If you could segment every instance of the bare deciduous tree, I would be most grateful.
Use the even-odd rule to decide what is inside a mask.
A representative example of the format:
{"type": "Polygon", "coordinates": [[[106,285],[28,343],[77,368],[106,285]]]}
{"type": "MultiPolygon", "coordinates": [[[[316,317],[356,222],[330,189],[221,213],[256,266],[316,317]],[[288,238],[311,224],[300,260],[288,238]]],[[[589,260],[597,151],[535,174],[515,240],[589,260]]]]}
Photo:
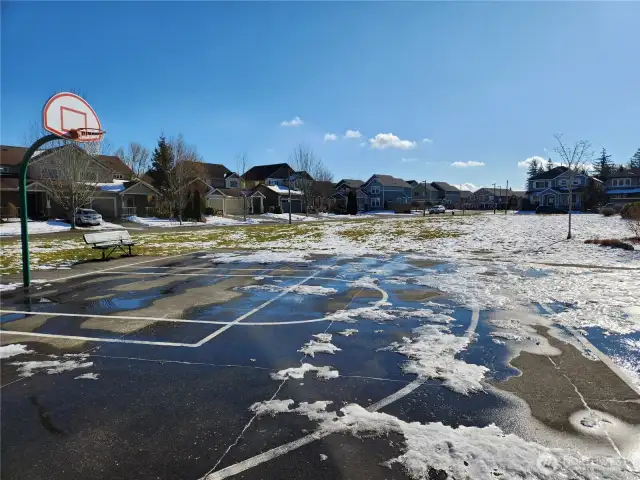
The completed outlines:
{"type": "Polygon", "coordinates": [[[314,191],[314,195],[315,199],[318,199],[318,206],[324,205],[325,207],[329,207],[329,200],[333,191],[333,175],[330,170],[326,167],[322,161],[319,161],[315,171],[312,175],[315,180],[314,191]]]}
{"type": "Polygon", "coordinates": [[[247,191],[246,186],[245,174],[250,167],[246,153],[242,153],[236,157],[236,172],[240,178],[240,187],[242,192],[243,206],[243,218],[245,222],[247,218],[247,213],[249,209],[249,203],[251,200],[247,191]]]}
{"type": "Polygon", "coordinates": [[[309,206],[314,203],[316,181],[331,181],[332,175],[329,170],[325,167],[321,159],[306,145],[300,144],[295,148],[291,158],[293,167],[296,171],[296,178],[295,183],[297,188],[302,192],[303,200],[305,204],[305,213],[308,214],[309,206]]]}
{"type": "Polygon", "coordinates": [[[573,204],[573,198],[574,182],[576,175],[585,170],[587,165],[591,163],[594,155],[591,149],[591,144],[585,140],[576,141],[572,147],[565,144],[562,140],[562,134],[555,134],[554,137],[557,141],[558,145],[554,150],[560,156],[561,165],[568,168],[567,175],[567,183],[569,210],[568,219],[568,230],[567,239],[572,239],[571,224],[571,212],[573,204]]]}
{"type": "Polygon", "coordinates": [[[191,186],[192,182],[198,178],[202,178],[205,172],[195,148],[188,146],[185,142],[181,134],[178,137],[170,139],[168,143],[170,157],[162,172],[167,180],[162,192],[171,209],[177,216],[181,225],[182,223],[182,215],[186,207],[192,199],[194,194],[194,190],[191,186]]]}
{"type": "Polygon", "coordinates": [[[140,178],[145,173],[146,173],[150,165],[149,161],[150,157],[150,151],[143,146],[134,142],[130,142],[126,151],[122,146],[115,151],[114,155],[118,157],[132,170],[135,177],[140,178]]]}
{"type": "Polygon", "coordinates": [[[103,167],[97,159],[72,142],[68,144],[44,151],[31,161],[32,167],[39,170],[39,181],[47,190],[49,196],[67,212],[73,229],[75,226],[75,212],[77,208],[87,206],[98,195],[100,180],[111,176],[111,172],[103,167]]]}

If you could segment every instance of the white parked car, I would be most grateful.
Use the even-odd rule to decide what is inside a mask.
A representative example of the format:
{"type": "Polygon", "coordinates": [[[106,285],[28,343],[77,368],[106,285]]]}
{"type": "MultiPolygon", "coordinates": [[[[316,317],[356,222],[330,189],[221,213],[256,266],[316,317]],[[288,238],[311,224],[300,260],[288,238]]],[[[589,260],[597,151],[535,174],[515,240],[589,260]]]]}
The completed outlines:
{"type": "Polygon", "coordinates": [[[75,217],[75,221],[76,225],[100,225],[102,222],[102,216],[92,209],[78,208],[80,209],[76,209],[75,217]]]}
{"type": "Polygon", "coordinates": [[[431,214],[444,214],[445,212],[445,207],[442,205],[438,205],[430,207],[429,212],[431,214]]]}

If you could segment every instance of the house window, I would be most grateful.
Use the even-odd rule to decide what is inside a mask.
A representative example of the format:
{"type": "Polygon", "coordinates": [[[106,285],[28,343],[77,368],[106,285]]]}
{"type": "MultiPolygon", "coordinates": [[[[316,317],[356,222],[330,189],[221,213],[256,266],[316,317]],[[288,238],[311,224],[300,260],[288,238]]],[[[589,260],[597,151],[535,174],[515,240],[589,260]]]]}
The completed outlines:
{"type": "Polygon", "coordinates": [[[124,179],[124,175],[122,174],[117,173],[113,174],[113,179],[124,179]]]}
{"type": "Polygon", "coordinates": [[[565,179],[561,179],[558,181],[558,185],[561,186],[566,186],[567,182],[567,180],[565,179]]]}
{"type": "Polygon", "coordinates": [[[618,179],[612,179],[612,186],[631,186],[631,178],[620,178],[618,179]]]}
{"type": "Polygon", "coordinates": [[[9,171],[8,167],[0,167],[0,173],[7,173],[9,171]]]}
{"type": "Polygon", "coordinates": [[[573,179],[572,184],[575,186],[582,184],[581,183],[579,178],[575,178],[577,179],[573,179]]]}
{"type": "Polygon", "coordinates": [[[535,181],[534,184],[534,188],[538,189],[545,188],[546,188],[547,184],[547,182],[545,181],[535,181]]]}
{"type": "Polygon", "coordinates": [[[231,180],[233,181],[229,181],[229,184],[230,188],[236,188],[238,187],[238,183],[239,182],[231,180]]]}
{"type": "Polygon", "coordinates": [[[276,185],[280,185],[282,181],[281,179],[268,179],[268,185],[274,186],[276,185]]]}
{"type": "Polygon", "coordinates": [[[373,207],[379,207],[380,205],[380,198],[378,197],[374,197],[370,199],[371,205],[373,207]]]}
{"type": "Polygon", "coordinates": [[[370,191],[371,194],[379,194],[380,192],[380,186],[376,185],[372,185],[374,186],[371,186],[370,191]]]}

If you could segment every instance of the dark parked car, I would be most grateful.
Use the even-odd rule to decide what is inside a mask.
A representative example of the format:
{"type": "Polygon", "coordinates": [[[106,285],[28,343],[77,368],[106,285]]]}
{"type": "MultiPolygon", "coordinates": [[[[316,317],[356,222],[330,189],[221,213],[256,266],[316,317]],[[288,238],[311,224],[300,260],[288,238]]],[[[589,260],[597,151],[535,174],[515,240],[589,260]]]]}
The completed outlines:
{"type": "Polygon", "coordinates": [[[540,206],[536,208],[536,214],[567,214],[569,210],[565,209],[558,208],[556,207],[551,205],[548,205],[544,206],[540,206]]]}

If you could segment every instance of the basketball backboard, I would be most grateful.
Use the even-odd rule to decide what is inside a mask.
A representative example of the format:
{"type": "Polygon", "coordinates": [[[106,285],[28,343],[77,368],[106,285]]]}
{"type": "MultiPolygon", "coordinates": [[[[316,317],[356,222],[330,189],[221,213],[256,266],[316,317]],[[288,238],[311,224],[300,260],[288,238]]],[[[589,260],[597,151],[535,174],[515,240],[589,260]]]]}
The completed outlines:
{"type": "Polygon", "coordinates": [[[82,98],[75,94],[67,92],[63,92],[55,95],[50,98],[45,105],[43,111],[43,124],[45,129],[52,133],[81,142],[93,142],[101,140],[104,132],[101,129],[100,122],[95,112],[89,104],[82,98]]]}

